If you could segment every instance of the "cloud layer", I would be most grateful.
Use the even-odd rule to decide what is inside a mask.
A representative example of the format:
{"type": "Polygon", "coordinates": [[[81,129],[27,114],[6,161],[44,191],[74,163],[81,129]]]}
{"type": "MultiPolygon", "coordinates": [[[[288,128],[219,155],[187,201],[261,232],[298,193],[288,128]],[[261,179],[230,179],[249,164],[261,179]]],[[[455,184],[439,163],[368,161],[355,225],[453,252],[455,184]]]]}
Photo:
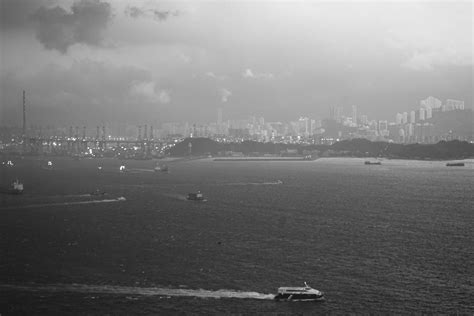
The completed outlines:
{"type": "Polygon", "coordinates": [[[70,13],[60,6],[56,6],[52,8],[41,7],[32,16],[33,20],[37,22],[37,28],[36,35],[38,40],[43,44],[46,49],[58,51],[65,54],[70,46],[78,43],[96,46],[101,45],[103,40],[102,33],[112,17],[110,4],[99,0],[82,0],[73,4],[70,13]]]}

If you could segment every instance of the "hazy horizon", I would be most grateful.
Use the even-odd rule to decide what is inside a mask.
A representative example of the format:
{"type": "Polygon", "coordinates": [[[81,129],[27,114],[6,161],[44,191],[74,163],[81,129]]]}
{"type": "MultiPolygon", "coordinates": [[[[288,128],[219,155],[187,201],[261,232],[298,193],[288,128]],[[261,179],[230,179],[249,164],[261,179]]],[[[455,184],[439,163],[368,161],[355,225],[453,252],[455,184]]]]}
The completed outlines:
{"type": "Polygon", "coordinates": [[[451,99],[464,100],[467,108],[472,108],[473,75],[472,2],[443,1],[436,3],[421,1],[405,1],[400,3],[351,1],[332,3],[324,1],[307,2],[265,1],[109,1],[1,0],[1,74],[0,125],[21,125],[21,93],[27,91],[28,121],[29,125],[54,124],[58,125],[85,124],[91,126],[100,122],[140,124],[171,121],[205,122],[216,120],[216,108],[224,108],[224,119],[263,116],[269,120],[293,120],[300,116],[327,117],[331,106],[343,106],[348,114],[352,105],[357,105],[359,113],[378,119],[392,119],[397,112],[417,109],[420,100],[432,95],[442,100],[451,99]]]}

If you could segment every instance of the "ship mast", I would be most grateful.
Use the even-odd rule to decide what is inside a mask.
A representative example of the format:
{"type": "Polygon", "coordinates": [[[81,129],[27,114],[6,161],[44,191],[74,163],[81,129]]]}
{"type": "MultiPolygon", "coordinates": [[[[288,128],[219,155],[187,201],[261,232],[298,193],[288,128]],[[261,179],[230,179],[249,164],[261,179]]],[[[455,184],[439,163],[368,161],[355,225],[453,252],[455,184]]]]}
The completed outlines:
{"type": "Polygon", "coordinates": [[[25,90],[23,90],[23,136],[27,135],[26,134],[26,101],[25,90]]]}

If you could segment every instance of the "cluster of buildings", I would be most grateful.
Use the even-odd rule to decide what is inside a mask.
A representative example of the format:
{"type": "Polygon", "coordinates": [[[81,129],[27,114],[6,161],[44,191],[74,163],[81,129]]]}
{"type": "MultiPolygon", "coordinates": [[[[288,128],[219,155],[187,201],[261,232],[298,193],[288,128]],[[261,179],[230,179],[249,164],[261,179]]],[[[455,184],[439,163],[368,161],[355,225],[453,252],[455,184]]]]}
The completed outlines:
{"type": "Polygon", "coordinates": [[[396,113],[393,121],[370,119],[368,115],[360,113],[356,104],[347,109],[341,106],[330,106],[328,118],[318,118],[300,117],[288,122],[276,122],[268,121],[263,117],[251,116],[245,119],[224,119],[224,109],[218,108],[215,122],[204,123],[172,122],[150,125],[136,125],[98,126],[92,130],[82,126],[57,128],[52,126],[42,127],[32,126],[28,129],[4,130],[0,129],[0,149],[10,144],[21,144],[25,134],[30,141],[52,143],[60,140],[69,144],[69,149],[74,143],[94,142],[102,144],[113,142],[145,143],[150,141],[162,144],[175,143],[187,137],[203,137],[222,142],[241,142],[247,140],[262,142],[312,144],[330,144],[344,139],[363,138],[373,141],[390,141],[400,143],[435,143],[441,140],[461,140],[474,141],[473,126],[473,111],[465,108],[464,101],[448,99],[444,102],[431,96],[419,102],[419,107],[408,112],[396,113]]]}
{"type": "Polygon", "coordinates": [[[205,124],[173,123],[164,123],[159,131],[160,137],[168,137],[174,135],[180,135],[184,137],[206,137],[228,142],[251,140],[267,142],[330,144],[343,139],[364,138],[374,141],[391,141],[399,143],[431,143],[443,140],[451,140],[455,139],[473,141],[472,125],[469,129],[469,116],[472,124],[472,111],[465,109],[464,101],[449,99],[444,102],[431,96],[421,101],[418,109],[414,109],[409,112],[397,113],[393,121],[369,119],[368,115],[359,113],[356,104],[351,107],[349,113],[345,112],[343,106],[330,106],[329,118],[319,119],[301,117],[293,121],[285,122],[269,122],[263,117],[252,116],[246,119],[232,120],[223,121],[223,109],[217,109],[217,121],[205,124]]]}

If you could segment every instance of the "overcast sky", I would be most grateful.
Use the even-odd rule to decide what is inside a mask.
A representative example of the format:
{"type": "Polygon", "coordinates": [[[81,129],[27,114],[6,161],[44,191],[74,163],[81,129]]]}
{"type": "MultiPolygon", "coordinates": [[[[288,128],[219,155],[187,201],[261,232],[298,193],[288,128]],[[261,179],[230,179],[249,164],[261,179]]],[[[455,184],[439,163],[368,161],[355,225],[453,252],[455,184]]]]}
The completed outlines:
{"type": "Polygon", "coordinates": [[[29,124],[77,124],[94,125],[102,121],[109,122],[148,123],[172,121],[204,122],[216,120],[218,107],[224,108],[224,119],[261,115],[270,120],[293,120],[301,116],[328,117],[330,105],[344,106],[349,115],[351,105],[357,105],[360,113],[366,113],[371,118],[393,118],[396,112],[415,109],[423,98],[432,95],[444,101],[448,98],[466,100],[466,106],[471,107],[473,90],[473,10],[471,1],[372,2],[352,1],[266,1],[262,0],[232,1],[129,1],[91,0],[69,1],[47,0],[0,0],[1,6],[1,74],[0,123],[21,125],[21,91],[26,89],[29,124]]]}

